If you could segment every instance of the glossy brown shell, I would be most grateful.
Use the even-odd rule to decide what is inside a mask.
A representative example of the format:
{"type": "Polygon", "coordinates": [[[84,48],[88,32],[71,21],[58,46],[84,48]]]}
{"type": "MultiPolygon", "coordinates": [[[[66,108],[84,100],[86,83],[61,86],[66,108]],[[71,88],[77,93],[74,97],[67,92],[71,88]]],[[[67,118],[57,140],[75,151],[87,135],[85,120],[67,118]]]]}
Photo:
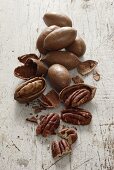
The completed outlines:
{"type": "Polygon", "coordinates": [[[48,70],[48,75],[51,85],[58,91],[62,90],[62,89],[70,84],[71,80],[70,74],[69,73],[67,69],[63,66],[58,64],[55,64],[51,66],[48,70]]]}
{"type": "Polygon", "coordinates": [[[46,87],[46,83],[44,78],[42,77],[36,77],[34,78],[29,80],[19,85],[15,91],[14,95],[14,99],[21,103],[25,103],[30,102],[39,97],[44,91],[46,87]],[[22,88],[28,84],[29,83],[31,83],[38,80],[42,80],[43,82],[43,87],[41,91],[32,95],[23,97],[18,97],[18,93],[20,90],[22,88]]]}
{"type": "Polygon", "coordinates": [[[67,50],[73,53],[79,57],[83,56],[86,50],[86,45],[83,39],[79,36],[77,36],[75,40],[71,45],[66,48],[67,50]]]}
{"type": "Polygon", "coordinates": [[[76,68],[77,66],[80,62],[77,56],[74,54],[70,52],[66,51],[51,51],[53,52],[48,52],[41,60],[49,66],[53,65],[54,64],[60,64],[67,68],[69,70],[76,68]]]}
{"type": "Polygon", "coordinates": [[[39,51],[40,53],[45,54],[48,52],[44,47],[44,40],[48,34],[55,30],[59,28],[58,26],[54,25],[51,26],[46,28],[41,32],[41,33],[38,38],[36,43],[36,47],[39,51]]]}
{"type": "Polygon", "coordinates": [[[60,14],[53,12],[51,13],[47,12],[49,13],[45,13],[45,16],[44,14],[43,19],[45,23],[47,26],[56,25],[62,27],[63,27],[67,26],[72,27],[72,23],[71,19],[67,16],[62,14],[60,14]]]}
{"type": "Polygon", "coordinates": [[[24,64],[25,64],[28,59],[37,59],[38,61],[39,58],[36,54],[32,53],[28,54],[26,54],[18,57],[18,60],[24,64]]]}
{"type": "Polygon", "coordinates": [[[59,50],[64,48],[70,45],[75,40],[77,33],[77,32],[74,28],[68,27],[61,27],[63,28],[59,28],[53,31],[49,34],[47,36],[44,41],[44,48],[48,50],[59,50]]]}
{"type": "Polygon", "coordinates": [[[95,95],[96,91],[96,87],[91,86],[86,84],[81,83],[79,84],[78,84],[70,86],[67,87],[62,90],[59,95],[60,96],[60,100],[63,102],[65,102],[66,99],[74,92],[76,92],[74,91],[82,88],[84,88],[88,89],[91,93],[91,95],[88,100],[89,101],[93,99],[95,95]]]}

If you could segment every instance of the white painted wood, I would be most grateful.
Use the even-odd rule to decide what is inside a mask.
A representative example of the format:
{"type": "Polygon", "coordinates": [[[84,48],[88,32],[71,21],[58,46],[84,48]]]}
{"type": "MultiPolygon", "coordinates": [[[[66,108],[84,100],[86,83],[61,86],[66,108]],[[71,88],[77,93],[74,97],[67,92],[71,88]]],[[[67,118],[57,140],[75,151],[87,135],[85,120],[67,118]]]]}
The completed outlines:
{"type": "MultiPolygon", "coordinates": [[[[63,170],[61,169],[70,170],[114,170],[114,1],[112,0],[33,0],[0,0],[0,170],[63,170]],[[84,79],[86,83],[97,86],[97,92],[94,100],[90,103],[84,106],[91,111],[93,115],[93,119],[90,125],[82,127],[77,126],[78,132],[78,140],[76,144],[74,144],[72,154],[65,157],[56,162],[52,159],[50,149],[48,148],[51,141],[58,137],[54,136],[44,140],[44,138],[35,136],[35,125],[29,123],[25,121],[26,118],[29,113],[33,112],[31,105],[29,107],[19,104],[13,100],[13,95],[15,88],[21,81],[13,76],[13,70],[19,64],[17,57],[23,54],[33,52],[38,53],[34,46],[38,35],[45,26],[42,19],[43,14],[47,11],[63,12],[71,17],[73,21],[73,25],[80,33],[85,40],[87,45],[87,51],[83,59],[96,59],[99,63],[98,70],[101,75],[101,79],[98,83],[93,80],[92,75],[86,76],[84,79]]],[[[75,70],[71,74],[76,74],[75,70]]],[[[50,112],[50,110],[45,112],[43,113],[50,112]]]]}

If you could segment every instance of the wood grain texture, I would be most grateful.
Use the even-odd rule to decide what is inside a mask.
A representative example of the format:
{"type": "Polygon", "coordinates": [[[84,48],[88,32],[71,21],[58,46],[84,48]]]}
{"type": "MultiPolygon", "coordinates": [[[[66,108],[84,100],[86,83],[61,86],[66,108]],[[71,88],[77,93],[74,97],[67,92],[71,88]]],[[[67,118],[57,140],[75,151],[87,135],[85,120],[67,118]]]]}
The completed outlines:
{"type": "MultiPolygon", "coordinates": [[[[0,0],[0,170],[63,170],[61,169],[70,170],[114,170],[114,1],[112,0],[36,0],[0,0]],[[53,160],[49,146],[52,140],[58,137],[54,136],[47,139],[35,136],[35,125],[24,121],[29,113],[33,112],[32,105],[28,106],[22,105],[14,101],[13,96],[15,88],[21,81],[13,76],[13,70],[19,63],[17,57],[26,53],[34,52],[38,55],[38,51],[35,48],[36,39],[38,35],[45,26],[42,19],[43,14],[48,11],[63,12],[72,18],[74,27],[78,30],[81,36],[85,39],[87,46],[87,51],[83,59],[96,59],[99,63],[97,69],[101,75],[101,79],[98,83],[93,79],[92,75],[87,76],[83,79],[87,84],[95,85],[97,88],[96,96],[93,101],[85,105],[84,107],[90,110],[94,116],[91,124],[87,126],[77,126],[78,134],[78,140],[76,144],[74,144],[72,154],[64,157],[56,161],[53,160]]],[[[74,77],[76,74],[76,69],[71,72],[74,77]]],[[[44,114],[51,111],[50,110],[43,112],[44,114]]],[[[55,110],[59,112],[60,108],[55,110]]]]}

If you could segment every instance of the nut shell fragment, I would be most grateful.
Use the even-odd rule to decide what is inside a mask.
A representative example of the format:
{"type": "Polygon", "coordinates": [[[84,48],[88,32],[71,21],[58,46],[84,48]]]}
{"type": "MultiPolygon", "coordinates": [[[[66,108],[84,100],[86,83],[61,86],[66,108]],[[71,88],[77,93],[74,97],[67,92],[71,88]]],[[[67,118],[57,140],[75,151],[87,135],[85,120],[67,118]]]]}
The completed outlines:
{"type": "Polygon", "coordinates": [[[60,100],[64,103],[66,107],[74,107],[74,108],[79,106],[85,103],[86,103],[94,98],[96,90],[96,88],[95,87],[84,84],[79,84],[75,85],[69,86],[63,89],[60,93],[60,100]]]}
{"type": "Polygon", "coordinates": [[[72,109],[66,109],[62,111],[61,112],[61,117],[62,121],[67,122],[65,123],[69,123],[75,125],[87,125],[91,122],[92,116],[90,112],[84,109],[78,108],[74,108],[76,109],[70,108],[72,109]]]}
{"type": "Polygon", "coordinates": [[[44,75],[46,75],[48,70],[46,66],[44,65],[42,61],[39,60],[41,59],[36,60],[38,59],[28,58],[25,63],[25,64],[16,68],[15,67],[14,74],[15,76],[24,80],[26,80],[39,76],[37,77],[44,75]]]}
{"type": "Polygon", "coordinates": [[[81,77],[77,75],[78,76],[72,77],[72,80],[75,84],[84,83],[84,81],[81,77]]]}
{"type": "Polygon", "coordinates": [[[46,94],[47,95],[42,94],[41,98],[41,102],[44,103],[44,104],[46,108],[54,108],[58,106],[60,102],[58,93],[54,90],[53,89],[46,94]]]}
{"type": "Polygon", "coordinates": [[[53,141],[51,146],[52,154],[53,158],[57,158],[67,154],[71,152],[71,147],[67,141],[63,139],[59,141],[53,141]]]}
{"type": "Polygon", "coordinates": [[[77,71],[82,75],[84,76],[84,75],[88,74],[94,70],[98,63],[99,62],[97,62],[93,60],[88,60],[83,62],[82,63],[81,61],[77,67],[77,71]]]}
{"type": "Polygon", "coordinates": [[[46,84],[44,78],[40,77],[36,77],[34,78],[29,80],[19,85],[17,89],[15,91],[14,95],[14,99],[21,103],[24,103],[29,102],[39,97],[44,91],[46,87],[46,84]]]}
{"type": "Polygon", "coordinates": [[[51,114],[44,116],[46,117],[43,117],[40,123],[37,127],[36,131],[36,135],[42,134],[43,137],[47,137],[47,136],[55,134],[55,130],[59,127],[60,122],[60,118],[58,114],[54,113],[49,113],[51,114]]]}
{"type": "Polygon", "coordinates": [[[62,14],[60,14],[53,12],[51,13],[47,12],[49,13],[45,13],[45,16],[44,14],[43,19],[45,23],[47,26],[56,25],[62,27],[63,27],[67,26],[72,27],[72,23],[71,19],[67,16],[62,14]]]}
{"type": "Polygon", "coordinates": [[[18,57],[18,60],[24,64],[28,59],[37,59],[38,61],[39,57],[35,54],[31,53],[32,54],[26,54],[18,57]]]}
{"type": "Polygon", "coordinates": [[[59,131],[59,136],[67,140],[70,145],[72,145],[77,139],[77,133],[75,129],[73,128],[64,128],[59,131]]]}

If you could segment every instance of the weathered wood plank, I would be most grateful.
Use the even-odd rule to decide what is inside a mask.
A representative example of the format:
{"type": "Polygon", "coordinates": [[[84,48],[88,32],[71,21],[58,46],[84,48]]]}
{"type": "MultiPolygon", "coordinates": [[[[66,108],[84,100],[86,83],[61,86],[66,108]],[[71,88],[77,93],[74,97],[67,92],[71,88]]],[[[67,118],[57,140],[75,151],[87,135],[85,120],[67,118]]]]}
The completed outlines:
{"type": "MultiPolygon", "coordinates": [[[[113,75],[114,59],[114,4],[113,0],[57,0],[31,0],[0,0],[0,72],[1,70],[0,79],[0,153],[0,169],[3,170],[49,170],[59,170],[63,169],[68,170],[113,170],[114,168],[114,88],[113,90],[114,81],[113,75]],[[13,76],[13,70],[19,63],[17,60],[17,56],[27,53],[33,52],[38,53],[35,47],[36,40],[38,35],[45,26],[42,19],[43,14],[47,11],[51,11],[62,12],[70,16],[73,21],[73,25],[79,32],[81,36],[85,39],[87,46],[87,51],[83,59],[96,59],[99,63],[98,70],[101,75],[101,79],[98,83],[93,80],[92,75],[87,76],[84,78],[85,82],[97,86],[97,93],[95,99],[90,103],[85,105],[84,107],[90,110],[93,115],[93,119],[91,125],[82,127],[77,127],[78,133],[78,140],[76,144],[74,144],[72,154],[60,159],[61,160],[54,161],[51,155],[50,144],[57,137],[55,136],[45,139],[44,138],[35,136],[35,125],[25,122],[26,116],[33,112],[31,105],[27,106],[16,103],[13,98],[14,89],[21,81],[13,76]]],[[[73,70],[71,74],[75,75],[77,71],[73,70]]],[[[45,110],[44,114],[48,112],[45,110]]],[[[61,109],[57,110],[57,112],[61,109]]]]}

